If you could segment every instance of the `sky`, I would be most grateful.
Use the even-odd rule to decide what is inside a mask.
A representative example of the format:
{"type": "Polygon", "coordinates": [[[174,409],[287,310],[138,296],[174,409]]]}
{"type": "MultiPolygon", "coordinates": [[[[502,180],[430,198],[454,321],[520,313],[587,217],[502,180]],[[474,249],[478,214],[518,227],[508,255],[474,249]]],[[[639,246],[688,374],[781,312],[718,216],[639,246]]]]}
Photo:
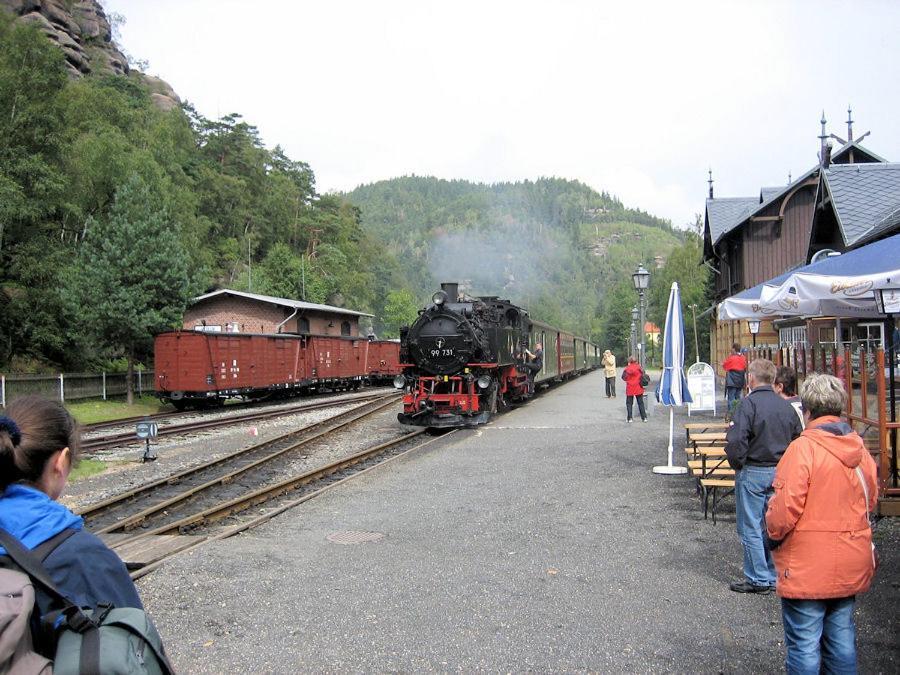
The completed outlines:
{"type": "Polygon", "coordinates": [[[444,1],[340,0],[247,2],[243,0],[100,0],[107,12],[124,16],[118,40],[129,56],[149,62],[148,72],[164,79],[208,118],[236,112],[258,127],[267,146],[281,145],[290,157],[310,163],[320,192],[349,190],[360,184],[411,174],[494,182],[554,176],[579,180],[624,202],[685,227],[703,210],[712,168],[716,197],[754,196],[762,186],[783,185],[816,165],[823,109],[831,132],[846,139],[848,105],[853,106],[854,136],[872,131],[862,144],[884,158],[900,161],[900,39],[900,2],[867,0],[679,1],[462,0],[444,1]]]}

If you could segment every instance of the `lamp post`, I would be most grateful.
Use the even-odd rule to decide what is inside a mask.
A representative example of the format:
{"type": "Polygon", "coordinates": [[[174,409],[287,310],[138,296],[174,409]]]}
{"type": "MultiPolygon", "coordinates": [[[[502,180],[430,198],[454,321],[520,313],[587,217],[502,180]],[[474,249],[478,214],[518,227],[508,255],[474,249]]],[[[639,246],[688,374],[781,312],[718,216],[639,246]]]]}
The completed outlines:
{"type": "Polygon", "coordinates": [[[752,342],[754,351],[756,348],[756,344],[757,334],[759,333],[761,322],[760,320],[749,320],[748,323],[749,330],[752,336],[752,342]]]}
{"type": "Polygon", "coordinates": [[[637,355],[637,324],[639,317],[639,311],[636,305],[631,310],[631,336],[630,355],[637,355]]]}
{"type": "MultiPolygon", "coordinates": [[[[895,369],[894,319],[894,315],[900,312],[900,285],[890,285],[892,280],[888,279],[888,286],[875,290],[875,299],[878,312],[886,315],[885,328],[887,334],[885,342],[888,346],[889,364],[889,379],[890,419],[892,423],[896,422],[895,369]]],[[[894,478],[897,474],[897,461],[896,430],[892,428],[892,452],[890,472],[894,478]]]]}
{"type": "Polygon", "coordinates": [[[645,366],[645,337],[644,333],[645,319],[645,292],[649,285],[650,277],[650,273],[641,263],[632,275],[634,287],[638,292],[639,296],[640,318],[639,326],[640,334],[640,350],[639,357],[641,366],[645,366]]]}

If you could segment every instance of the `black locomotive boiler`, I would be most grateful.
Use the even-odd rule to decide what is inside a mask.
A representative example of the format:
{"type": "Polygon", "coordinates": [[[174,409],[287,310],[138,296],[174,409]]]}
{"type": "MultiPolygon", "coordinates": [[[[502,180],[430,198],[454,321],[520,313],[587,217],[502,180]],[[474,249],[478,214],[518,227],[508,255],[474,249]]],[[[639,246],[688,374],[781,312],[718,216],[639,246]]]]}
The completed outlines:
{"type": "Polygon", "coordinates": [[[395,379],[395,386],[405,390],[404,409],[398,416],[400,423],[428,427],[458,427],[475,426],[487,422],[493,414],[533,395],[534,384],[556,379],[599,366],[599,350],[585,341],[541,323],[532,321],[526,310],[498,297],[459,297],[457,283],[444,283],[432,297],[432,303],[421,311],[416,321],[401,333],[400,361],[403,373],[395,379]],[[544,344],[544,362],[540,371],[530,376],[523,357],[526,348],[534,351],[536,342],[544,344]]]}

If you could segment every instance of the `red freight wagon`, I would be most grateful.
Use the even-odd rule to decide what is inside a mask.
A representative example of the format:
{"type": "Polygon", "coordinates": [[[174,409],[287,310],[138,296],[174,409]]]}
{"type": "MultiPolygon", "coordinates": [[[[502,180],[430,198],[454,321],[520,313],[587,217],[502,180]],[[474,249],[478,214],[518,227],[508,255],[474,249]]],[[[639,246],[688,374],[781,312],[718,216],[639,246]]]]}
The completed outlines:
{"type": "Polygon", "coordinates": [[[359,387],[364,377],[364,369],[359,347],[366,342],[359,338],[287,335],[259,335],[179,331],[157,335],[155,342],[156,393],[163,401],[170,401],[178,408],[199,404],[216,405],[231,397],[251,399],[279,395],[301,394],[322,386],[337,388],[359,387]]]}
{"type": "Polygon", "coordinates": [[[370,382],[378,382],[391,381],[402,372],[400,365],[400,340],[370,340],[367,345],[366,372],[370,382]]]}

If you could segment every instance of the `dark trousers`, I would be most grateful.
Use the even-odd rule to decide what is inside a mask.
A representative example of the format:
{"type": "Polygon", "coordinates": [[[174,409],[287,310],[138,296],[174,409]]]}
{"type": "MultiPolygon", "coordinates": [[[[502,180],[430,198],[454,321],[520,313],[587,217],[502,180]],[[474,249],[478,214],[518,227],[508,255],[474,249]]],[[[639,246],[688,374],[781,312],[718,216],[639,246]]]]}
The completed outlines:
{"type": "Polygon", "coordinates": [[[610,377],[606,377],[606,397],[615,397],[616,393],[615,388],[615,376],[610,377]]]}
{"type": "Polygon", "coordinates": [[[644,399],[643,395],[633,396],[629,395],[626,399],[627,420],[632,420],[633,402],[636,397],[638,406],[642,421],[647,418],[645,408],[644,399]]]}

